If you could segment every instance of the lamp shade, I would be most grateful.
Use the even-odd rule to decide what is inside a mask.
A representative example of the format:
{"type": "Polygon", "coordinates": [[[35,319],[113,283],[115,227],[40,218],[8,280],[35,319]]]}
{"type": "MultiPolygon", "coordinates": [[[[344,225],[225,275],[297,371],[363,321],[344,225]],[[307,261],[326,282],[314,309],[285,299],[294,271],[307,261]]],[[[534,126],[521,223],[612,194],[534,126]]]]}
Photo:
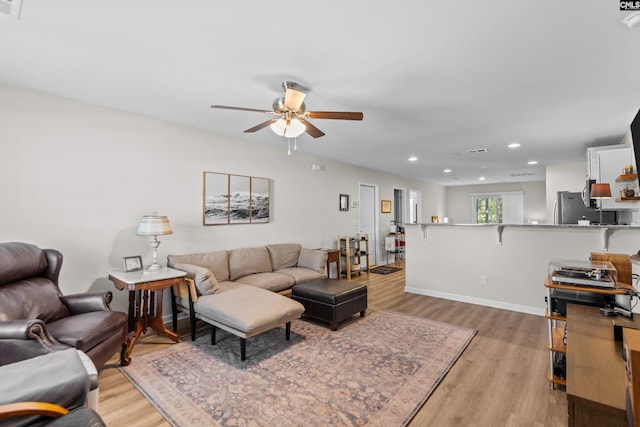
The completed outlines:
{"type": "Polygon", "coordinates": [[[595,183],[591,185],[590,198],[595,199],[611,198],[611,191],[609,183],[601,183],[595,184],[595,183]]]}
{"type": "Polygon", "coordinates": [[[269,127],[278,135],[288,138],[295,138],[301,135],[306,129],[306,127],[299,119],[295,118],[288,120],[281,118],[274,123],[269,127]]]}
{"type": "Polygon", "coordinates": [[[141,220],[137,231],[137,235],[148,236],[166,235],[173,234],[169,220],[166,216],[159,216],[155,213],[149,216],[144,216],[141,220]]]}

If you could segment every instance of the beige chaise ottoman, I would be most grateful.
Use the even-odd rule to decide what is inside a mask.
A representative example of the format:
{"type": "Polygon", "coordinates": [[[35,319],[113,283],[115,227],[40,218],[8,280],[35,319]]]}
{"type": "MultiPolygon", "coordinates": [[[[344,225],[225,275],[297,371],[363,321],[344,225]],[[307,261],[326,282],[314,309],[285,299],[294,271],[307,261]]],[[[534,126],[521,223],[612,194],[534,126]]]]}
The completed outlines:
{"type": "Polygon", "coordinates": [[[304,310],[303,305],[289,298],[273,292],[247,285],[226,282],[218,284],[217,292],[213,294],[200,296],[194,303],[191,312],[195,317],[212,325],[211,338],[211,343],[215,345],[215,336],[216,328],[220,328],[241,338],[241,360],[244,361],[246,357],[246,339],[282,325],[286,325],[286,340],[290,340],[290,324],[292,320],[300,318],[304,310]]]}

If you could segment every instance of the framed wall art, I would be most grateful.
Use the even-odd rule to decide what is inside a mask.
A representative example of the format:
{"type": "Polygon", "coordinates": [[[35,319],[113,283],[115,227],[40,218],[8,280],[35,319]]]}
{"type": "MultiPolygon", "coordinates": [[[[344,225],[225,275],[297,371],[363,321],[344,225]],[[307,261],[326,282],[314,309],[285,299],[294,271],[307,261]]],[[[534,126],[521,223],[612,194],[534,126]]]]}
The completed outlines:
{"type": "Polygon", "coordinates": [[[381,213],[391,213],[391,201],[389,200],[381,200],[381,213]]]}
{"type": "Polygon", "coordinates": [[[203,225],[243,224],[268,223],[270,216],[270,179],[212,172],[203,172],[203,225]]]}
{"type": "Polygon", "coordinates": [[[340,194],[339,197],[339,210],[342,211],[349,211],[349,195],[345,194],[340,194]]]}

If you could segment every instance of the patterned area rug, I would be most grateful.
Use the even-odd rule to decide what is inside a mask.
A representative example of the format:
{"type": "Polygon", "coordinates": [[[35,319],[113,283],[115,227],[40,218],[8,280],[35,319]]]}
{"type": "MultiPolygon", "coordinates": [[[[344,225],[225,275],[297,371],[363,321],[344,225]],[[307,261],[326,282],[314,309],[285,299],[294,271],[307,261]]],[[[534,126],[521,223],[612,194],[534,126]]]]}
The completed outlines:
{"type": "Polygon", "coordinates": [[[219,343],[214,346],[208,344],[210,337],[204,334],[196,342],[185,341],[157,351],[134,357],[130,366],[119,368],[173,426],[406,426],[467,346],[477,331],[470,329],[400,314],[370,310],[364,318],[356,317],[340,326],[335,333],[326,326],[301,320],[292,322],[290,342],[285,340],[284,326],[247,340],[247,361],[240,362],[238,338],[218,332],[219,343]]]}
{"type": "Polygon", "coordinates": [[[388,274],[402,270],[402,268],[390,266],[379,266],[370,270],[371,273],[382,274],[388,274]]]}

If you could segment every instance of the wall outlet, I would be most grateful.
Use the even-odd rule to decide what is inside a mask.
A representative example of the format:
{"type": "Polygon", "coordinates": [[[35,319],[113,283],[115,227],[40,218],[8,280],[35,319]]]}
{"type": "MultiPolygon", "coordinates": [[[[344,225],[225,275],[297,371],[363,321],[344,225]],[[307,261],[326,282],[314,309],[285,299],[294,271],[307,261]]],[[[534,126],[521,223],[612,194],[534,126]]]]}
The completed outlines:
{"type": "Polygon", "coordinates": [[[480,285],[487,285],[488,283],[487,276],[485,275],[480,275],[480,285]]]}

